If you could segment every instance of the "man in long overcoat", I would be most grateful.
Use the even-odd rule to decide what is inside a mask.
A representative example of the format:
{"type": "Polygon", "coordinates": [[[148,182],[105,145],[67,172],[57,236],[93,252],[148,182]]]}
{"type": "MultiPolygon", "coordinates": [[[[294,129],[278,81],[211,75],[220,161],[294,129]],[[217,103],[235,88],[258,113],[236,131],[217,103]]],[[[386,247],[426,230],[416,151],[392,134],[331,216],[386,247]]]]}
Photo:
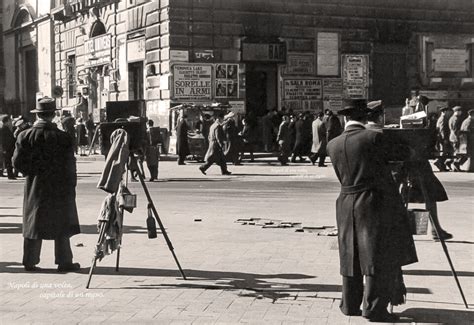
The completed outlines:
{"type": "Polygon", "coordinates": [[[55,241],[55,262],[58,266],[58,271],[64,272],[78,270],[81,266],[77,263],[73,263],[73,256],[70,244],[70,237],[80,232],[78,217],[75,199],[76,175],[76,166],[73,139],[64,132],[59,130],[52,121],[55,115],[56,106],[54,99],[45,97],[39,100],[36,109],[30,112],[36,113],[38,118],[33,127],[20,133],[17,139],[13,160],[14,167],[26,176],[23,215],[23,229],[24,245],[23,266],[28,271],[35,271],[40,260],[41,245],[43,239],[55,241]]]}
{"type": "Polygon", "coordinates": [[[334,138],[341,134],[342,130],[342,127],[338,117],[331,111],[329,109],[327,112],[327,117],[325,123],[327,135],[327,142],[331,141],[334,138]]]}
{"type": "Polygon", "coordinates": [[[306,120],[307,118],[305,114],[299,114],[298,119],[295,123],[295,140],[291,162],[296,162],[296,157],[299,157],[300,161],[304,161],[303,156],[308,154],[307,150],[307,140],[311,138],[311,131],[307,128],[306,124],[307,124],[306,120]]]}
{"type": "Polygon", "coordinates": [[[2,151],[3,160],[3,164],[0,169],[3,169],[3,166],[7,171],[8,179],[16,179],[15,175],[11,161],[13,155],[15,144],[15,138],[11,128],[13,128],[12,121],[9,115],[2,116],[0,127],[0,148],[2,151]]]}
{"type": "Polygon", "coordinates": [[[282,121],[279,127],[277,137],[277,142],[279,146],[279,154],[278,159],[281,165],[287,165],[288,161],[288,158],[291,153],[291,149],[290,144],[291,142],[289,126],[289,118],[286,114],[282,116],[282,121]]]}
{"type": "Polygon", "coordinates": [[[188,126],[186,120],[186,116],[182,110],[180,113],[177,123],[176,130],[177,143],[176,141],[176,152],[178,156],[178,165],[185,165],[184,161],[187,155],[191,154],[190,153],[188,141],[188,126]]]}
{"type": "MultiPolygon", "coordinates": [[[[461,116],[462,114],[462,110],[460,106],[454,106],[453,109],[453,114],[448,122],[450,131],[449,140],[454,150],[454,154],[457,155],[459,147],[459,137],[462,120],[461,116]]],[[[459,157],[458,159],[457,157],[453,163],[454,171],[460,171],[459,157]]]]}
{"type": "Polygon", "coordinates": [[[321,112],[317,114],[317,118],[312,122],[312,145],[310,158],[313,166],[319,157],[318,167],[326,167],[326,165],[324,164],[326,156],[326,148],[327,144],[326,139],[326,129],[324,124],[322,120],[324,114],[321,112]]]}
{"type": "Polygon", "coordinates": [[[237,127],[235,119],[235,115],[233,112],[229,112],[224,118],[223,128],[225,136],[225,147],[224,154],[227,162],[231,162],[235,165],[239,165],[240,163],[241,141],[237,127]]]}
{"type": "Polygon", "coordinates": [[[232,174],[227,170],[226,159],[224,153],[224,141],[225,137],[223,129],[221,124],[223,120],[224,114],[219,112],[217,113],[215,121],[212,125],[209,132],[209,147],[204,158],[205,163],[198,168],[206,176],[206,171],[211,165],[215,163],[220,166],[222,175],[228,175],[232,174]]]}
{"type": "Polygon", "coordinates": [[[449,110],[447,106],[444,106],[439,109],[440,115],[437,120],[436,127],[436,131],[437,143],[439,151],[442,156],[436,159],[434,165],[441,171],[446,171],[451,168],[452,160],[451,158],[454,152],[451,144],[449,140],[450,131],[449,126],[449,118],[447,112],[449,110]]]}
{"type": "Polygon", "coordinates": [[[383,133],[365,129],[364,124],[366,120],[367,109],[365,100],[353,100],[339,113],[347,117],[346,130],[340,135],[328,143],[327,149],[337,176],[341,184],[341,191],[336,203],[336,208],[340,262],[340,271],[343,278],[342,290],[341,311],[347,315],[362,315],[372,321],[390,321],[396,319],[395,315],[389,314],[386,308],[390,301],[394,304],[400,303],[400,296],[393,296],[400,291],[402,296],[405,290],[401,277],[401,266],[415,262],[416,258],[413,242],[406,220],[406,212],[399,193],[387,166],[386,143],[383,133]],[[365,289],[362,281],[365,275],[365,289]],[[363,301],[363,311],[359,309],[363,301]]]}

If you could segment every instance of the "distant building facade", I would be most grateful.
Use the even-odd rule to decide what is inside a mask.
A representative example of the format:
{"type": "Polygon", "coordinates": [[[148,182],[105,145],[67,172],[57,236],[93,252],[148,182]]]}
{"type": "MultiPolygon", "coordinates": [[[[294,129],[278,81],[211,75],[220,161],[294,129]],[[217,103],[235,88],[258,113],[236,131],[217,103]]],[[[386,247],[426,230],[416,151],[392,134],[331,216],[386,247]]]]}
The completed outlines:
{"type": "Polygon", "coordinates": [[[21,78],[21,70],[35,71],[21,60],[33,46],[38,56],[36,92],[50,94],[55,85],[64,89],[57,102],[62,108],[73,110],[77,103],[76,94],[80,91],[88,100],[88,111],[97,120],[101,118],[107,101],[142,99],[146,101],[147,115],[162,127],[172,129],[173,118],[169,107],[182,103],[229,102],[237,113],[261,116],[271,109],[309,110],[315,112],[326,108],[340,110],[344,98],[382,99],[387,106],[402,106],[412,92],[422,93],[435,100],[432,104],[443,102],[474,108],[474,49],[474,19],[471,0],[433,2],[428,9],[425,1],[417,0],[362,1],[338,0],[323,3],[319,1],[187,0],[101,0],[54,0],[46,11],[33,5],[28,17],[20,14],[23,9],[4,12],[4,32],[6,67],[14,66],[20,77],[7,70],[7,77],[17,80],[5,86],[5,99],[8,104],[25,110],[33,88],[33,80],[21,78]],[[52,15],[42,23],[41,18],[46,12],[52,15]]]}

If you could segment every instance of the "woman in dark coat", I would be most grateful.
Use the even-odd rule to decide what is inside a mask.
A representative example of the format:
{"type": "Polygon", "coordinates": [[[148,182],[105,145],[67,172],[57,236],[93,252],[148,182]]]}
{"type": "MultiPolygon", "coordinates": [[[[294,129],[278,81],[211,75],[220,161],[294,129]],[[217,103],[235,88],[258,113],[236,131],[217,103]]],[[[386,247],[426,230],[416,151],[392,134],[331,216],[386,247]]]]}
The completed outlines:
{"type": "Polygon", "coordinates": [[[64,132],[59,130],[52,121],[56,107],[54,99],[44,98],[38,101],[38,108],[31,112],[38,113],[38,121],[29,129],[19,134],[13,158],[13,165],[26,177],[23,213],[23,224],[24,250],[23,264],[27,271],[34,271],[39,261],[42,239],[55,240],[55,262],[58,266],[58,271],[65,271],[76,270],[80,267],[78,263],[72,263],[72,253],[69,238],[74,235],[80,233],[79,223],[75,199],[76,175],[76,166],[73,139],[64,132]]]}
{"type": "Polygon", "coordinates": [[[224,153],[227,162],[231,162],[235,165],[240,165],[239,159],[241,149],[240,142],[240,136],[238,135],[238,131],[234,118],[234,113],[231,112],[224,117],[223,129],[225,134],[225,149],[224,153]]]}
{"type": "Polygon", "coordinates": [[[190,153],[188,142],[188,126],[186,120],[186,115],[181,111],[177,124],[176,129],[176,135],[177,139],[176,146],[176,152],[178,156],[178,165],[185,165],[184,161],[187,155],[191,154],[190,153]]]}

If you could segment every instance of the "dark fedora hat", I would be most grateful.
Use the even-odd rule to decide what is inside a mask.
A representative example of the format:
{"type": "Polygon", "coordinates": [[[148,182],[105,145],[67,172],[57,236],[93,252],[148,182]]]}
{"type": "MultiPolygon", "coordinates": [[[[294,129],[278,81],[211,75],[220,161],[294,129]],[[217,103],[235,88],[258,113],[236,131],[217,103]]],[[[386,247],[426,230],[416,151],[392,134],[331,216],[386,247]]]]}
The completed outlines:
{"type": "Polygon", "coordinates": [[[38,100],[36,105],[36,109],[29,111],[32,113],[38,113],[54,111],[59,110],[56,108],[56,104],[55,99],[46,96],[39,99],[38,100]]]}
{"type": "Polygon", "coordinates": [[[367,101],[364,99],[352,99],[350,100],[346,100],[344,104],[344,108],[336,113],[339,115],[348,116],[366,116],[370,111],[367,107],[367,101]]]}

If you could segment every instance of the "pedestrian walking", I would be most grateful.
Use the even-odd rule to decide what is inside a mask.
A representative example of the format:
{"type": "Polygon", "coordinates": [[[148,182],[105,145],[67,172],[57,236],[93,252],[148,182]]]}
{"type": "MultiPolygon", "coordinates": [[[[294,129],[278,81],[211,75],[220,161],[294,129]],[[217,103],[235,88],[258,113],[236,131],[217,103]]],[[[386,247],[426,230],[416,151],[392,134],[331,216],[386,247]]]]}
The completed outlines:
{"type": "Polygon", "coordinates": [[[261,118],[262,128],[262,139],[264,147],[264,151],[269,153],[272,149],[273,145],[273,139],[272,135],[273,131],[273,124],[272,119],[273,115],[273,111],[269,111],[261,118]]]}
{"type": "Polygon", "coordinates": [[[283,165],[288,165],[288,158],[291,154],[291,150],[290,143],[291,143],[289,126],[289,118],[286,114],[282,116],[282,121],[280,124],[277,136],[277,142],[279,146],[279,152],[278,161],[283,165]]]}
{"type": "Polygon", "coordinates": [[[254,162],[254,150],[258,140],[258,133],[256,122],[251,118],[246,117],[242,121],[243,126],[242,130],[240,134],[242,141],[241,151],[240,156],[240,161],[242,161],[244,157],[245,152],[249,152],[250,156],[250,162],[254,162]]]}
{"type": "Polygon", "coordinates": [[[152,133],[151,129],[154,128],[154,120],[147,120],[147,143],[145,151],[145,160],[150,173],[150,182],[154,181],[158,179],[158,172],[160,153],[158,146],[159,141],[155,142],[152,137],[152,133]]]}
{"type": "Polygon", "coordinates": [[[12,120],[10,115],[4,115],[1,120],[0,131],[0,138],[1,146],[3,161],[3,169],[7,170],[7,175],[8,179],[12,179],[12,180],[16,179],[12,163],[12,157],[14,152],[15,144],[15,138],[13,132],[13,127],[12,120]]]}
{"type": "Polygon", "coordinates": [[[188,131],[189,129],[186,120],[187,116],[182,109],[179,113],[179,117],[177,122],[176,131],[176,152],[178,156],[178,165],[185,165],[185,162],[186,156],[190,154],[189,146],[188,141],[188,131]]]}
{"type": "Polygon", "coordinates": [[[231,174],[227,169],[225,157],[224,152],[224,142],[225,138],[223,129],[221,125],[223,121],[224,115],[221,111],[216,116],[215,121],[210,129],[209,138],[209,147],[204,158],[205,163],[198,168],[205,176],[207,170],[211,165],[215,163],[220,166],[222,175],[229,175],[231,174]]]}
{"type": "Polygon", "coordinates": [[[209,135],[209,131],[210,127],[213,123],[211,116],[208,114],[200,114],[199,119],[196,123],[196,125],[195,129],[204,137],[205,149],[206,151],[209,145],[208,141],[209,135]]]}
{"type": "Polygon", "coordinates": [[[338,113],[345,116],[346,128],[344,132],[329,142],[327,149],[337,176],[341,184],[341,191],[336,203],[340,265],[340,270],[342,277],[342,299],[339,307],[345,315],[352,316],[362,315],[372,321],[393,321],[399,318],[395,315],[391,314],[387,311],[388,302],[394,305],[402,303],[406,289],[403,283],[401,266],[417,262],[416,254],[406,215],[406,211],[396,185],[387,166],[389,158],[386,154],[388,145],[383,133],[365,129],[368,110],[365,100],[352,100],[338,113]],[[362,312],[359,308],[363,302],[362,312]]]}
{"type": "Polygon", "coordinates": [[[466,161],[470,161],[467,168],[467,171],[473,171],[472,159],[474,152],[474,124],[472,120],[474,115],[474,109],[468,110],[468,117],[463,121],[461,125],[459,139],[460,139],[459,152],[460,158],[459,162],[460,168],[466,161]]]}
{"type": "Polygon", "coordinates": [[[241,150],[240,146],[240,138],[235,119],[234,120],[235,114],[231,112],[224,116],[223,128],[225,136],[225,149],[224,153],[227,162],[231,162],[235,165],[240,165],[240,154],[241,150]]]}
{"type": "MultiPolygon", "coordinates": [[[[459,149],[459,137],[462,120],[461,116],[462,114],[462,110],[460,106],[456,106],[452,108],[453,114],[449,120],[449,127],[450,131],[449,140],[450,141],[454,151],[454,155],[457,156],[459,149]]],[[[456,157],[453,163],[453,171],[460,171],[460,157],[456,157]]]]}
{"type": "Polygon", "coordinates": [[[78,145],[77,141],[75,125],[76,121],[75,120],[68,111],[64,111],[63,114],[61,121],[62,126],[64,131],[70,136],[73,141],[73,145],[74,151],[77,155],[78,151],[78,145]]]}
{"type": "Polygon", "coordinates": [[[42,240],[55,240],[55,262],[58,266],[57,270],[61,272],[74,271],[80,268],[79,263],[73,263],[73,255],[70,245],[70,237],[80,233],[79,223],[75,199],[76,195],[75,190],[77,180],[73,139],[64,132],[59,130],[52,121],[56,110],[55,99],[45,97],[37,101],[37,108],[30,112],[37,114],[37,120],[31,128],[19,134],[13,158],[13,165],[26,177],[23,213],[23,227],[24,247],[23,264],[26,271],[38,271],[37,263],[39,265],[42,240]]]}
{"type": "Polygon", "coordinates": [[[93,149],[93,154],[96,154],[96,151],[95,146],[93,142],[94,140],[95,128],[95,124],[93,120],[93,116],[91,112],[88,116],[88,118],[85,123],[85,124],[87,131],[87,135],[88,145],[90,149],[93,149]]]}
{"type": "Polygon", "coordinates": [[[342,127],[339,119],[331,110],[327,110],[325,126],[326,126],[327,138],[327,142],[328,142],[342,133],[342,127]]]}
{"type": "Polygon", "coordinates": [[[86,151],[88,143],[87,136],[87,132],[86,127],[82,118],[78,118],[76,124],[76,137],[78,144],[80,156],[86,156],[86,151]]]}
{"type": "Polygon", "coordinates": [[[324,164],[326,156],[326,144],[327,146],[326,137],[326,129],[322,119],[324,115],[322,112],[318,113],[316,119],[312,123],[312,145],[310,159],[313,165],[314,165],[319,158],[318,167],[326,167],[326,165],[324,164]]]}
{"type": "Polygon", "coordinates": [[[447,106],[441,106],[439,109],[440,115],[437,120],[436,125],[436,139],[437,147],[441,156],[435,160],[434,164],[441,172],[447,171],[451,169],[451,165],[453,161],[451,158],[454,152],[452,145],[449,139],[450,138],[449,117],[447,113],[449,110],[447,106]]]}
{"type": "Polygon", "coordinates": [[[306,120],[307,120],[306,114],[300,113],[298,119],[295,123],[295,143],[293,149],[291,161],[292,163],[296,162],[296,158],[299,157],[299,161],[302,162],[306,159],[302,156],[308,155],[309,151],[307,145],[309,139],[311,139],[311,133],[306,124],[307,124],[306,120]]]}

